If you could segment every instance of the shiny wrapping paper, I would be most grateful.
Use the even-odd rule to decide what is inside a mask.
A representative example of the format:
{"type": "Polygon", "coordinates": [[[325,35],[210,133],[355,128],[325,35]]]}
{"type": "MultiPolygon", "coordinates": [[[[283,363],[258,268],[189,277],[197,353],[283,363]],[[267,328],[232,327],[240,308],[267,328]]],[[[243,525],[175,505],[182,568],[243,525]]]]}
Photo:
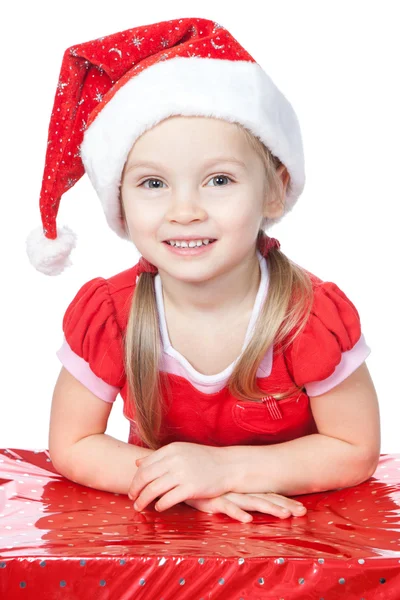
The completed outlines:
{"type": "Polygon", "coordinates": [[[153,502],[141,513],[136,512],[126,495],[99,491],[72,482],[55,473],[48,452],[7,448],[0,451],[0,600],[94,599],[99,600],[208,600],[306,599],[327,600],[400,600],[400,454],[382,454],[375,475],[361,485],[350,488],[298,496],[307,508],[306,516],[284,519],[253,511],[253,521],[245,525],[223,514],[204,513],[181,503],[161,513],[155,512],[153,502]]]}

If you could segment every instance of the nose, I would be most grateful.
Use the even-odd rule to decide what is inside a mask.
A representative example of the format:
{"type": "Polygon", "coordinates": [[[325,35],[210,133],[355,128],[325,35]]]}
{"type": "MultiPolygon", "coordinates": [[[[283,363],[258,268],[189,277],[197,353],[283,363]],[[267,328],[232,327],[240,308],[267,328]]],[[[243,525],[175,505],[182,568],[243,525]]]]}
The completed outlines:
{"type": "Polygon", "coordinates": [[[182,223],[189,222],[193,220],[204,220],[207,216],[206,212],[199,201],[197,194],[191,190],[190,192],[182,190],[183,191],[178,191],[171,197],[171,201],[167,211],[166,218],[169,220],[174,220],[182,223]]]}

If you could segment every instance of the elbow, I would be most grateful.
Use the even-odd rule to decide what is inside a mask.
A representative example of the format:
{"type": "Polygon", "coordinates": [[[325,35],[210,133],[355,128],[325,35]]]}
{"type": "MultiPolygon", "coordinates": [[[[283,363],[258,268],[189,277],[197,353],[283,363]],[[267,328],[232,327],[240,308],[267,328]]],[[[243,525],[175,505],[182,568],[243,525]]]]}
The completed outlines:
{"type": "Polygon", "coordinates": [[[59,448],[56,452],[49,447],[49,452],[52,463],[54,468],[58,474],[72,481],[79,483],[79,476],[77,472],[79,468],[79,463],[74,456],[74,445],[71,446],[60,451],[59,448]]]}
{"type": "Polygon", "coordinates": [[[375,447],[370,449],[364,449],[363,456],[364,460],[363,462],[364,466],[364,470],[366,474],[366,479],[372,476],[375,472],[379,464],[380,460],[380,436],[379,439],[375,445],[375,447]]]}
{"type": "Polygon", "coordinates": [[[52,444],[51,438],[48,445],[49,451],[49,455],[53,467],[60,475],[64,475],[64,465],[63,454],[57,446],[55,448],[52,444]]]}
{"type": "Polygon", "coordinates": [[[358,485],[366,481],[373,476],[376,471],[378,465],[380,460],[380,452],[379,450],[373,454],[368,452],[364,449],[362,453],[361,459],[356,463],[357,467],[355,474],[355,480],[351,485],[358,485]]]}
{"type": "Polygon", "coordinates": [[[49,451],[49,452],[53,467],[58,474],[69,479],[71,479],[70,474],[70,469],[69,464],[65,457],[63,456],[55,455],[49,451]]]}
{"type": "Polygon", "coordinates": [[[372,476],[374,475],[379,464],[380,458],[380,454],[379,452],[373,456],[368,462],[367,475],[367,479],[372,476]]]}
{"type": "Polygon", "coordinates": [[[54,436],[49,435],[48,446],[49,450],[49,454],[53,468],[56,470],[59,475],[69,478],[67,472],[68,474],[68,463],[67,459],[68,453],[68,448],[63,445],[59,443],[54,443],[54,436]]]}

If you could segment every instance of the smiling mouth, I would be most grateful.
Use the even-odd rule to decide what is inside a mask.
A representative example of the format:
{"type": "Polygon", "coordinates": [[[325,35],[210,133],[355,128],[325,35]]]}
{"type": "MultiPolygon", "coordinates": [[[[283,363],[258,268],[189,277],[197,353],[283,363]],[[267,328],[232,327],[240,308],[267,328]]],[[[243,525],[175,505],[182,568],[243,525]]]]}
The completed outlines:
{"type": "MultiPolygon", "coordinates": [[[[198,248],[209,245],[218,240],[215,239],[211,240],[211,238],[208,244],[204,244],[192,246],[184,246],[182,247],[194,248],[198,247],[198,248]]],[[[171,246],[176,247],[181,247],[183,246],[178,246],[174,245],[167,241],[162,242],[164,243],[171,246]]]]}

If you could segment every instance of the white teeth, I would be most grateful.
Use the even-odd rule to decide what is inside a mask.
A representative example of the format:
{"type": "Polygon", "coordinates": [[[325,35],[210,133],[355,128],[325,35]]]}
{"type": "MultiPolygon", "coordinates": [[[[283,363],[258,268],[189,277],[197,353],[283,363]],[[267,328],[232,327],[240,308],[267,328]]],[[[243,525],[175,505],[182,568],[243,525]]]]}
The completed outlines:
{"type": "Polygon", "coordinates": [[[192,240],[187,243],[187,241],[181,240],[183,241],[175,240],[171,240],[166,243],[168,243],[173,246],[180,247],[194,247],[204,245],[202,244],[206,245],[209,243],[209,239],[206,239],[202,240],[192,240]]]}

